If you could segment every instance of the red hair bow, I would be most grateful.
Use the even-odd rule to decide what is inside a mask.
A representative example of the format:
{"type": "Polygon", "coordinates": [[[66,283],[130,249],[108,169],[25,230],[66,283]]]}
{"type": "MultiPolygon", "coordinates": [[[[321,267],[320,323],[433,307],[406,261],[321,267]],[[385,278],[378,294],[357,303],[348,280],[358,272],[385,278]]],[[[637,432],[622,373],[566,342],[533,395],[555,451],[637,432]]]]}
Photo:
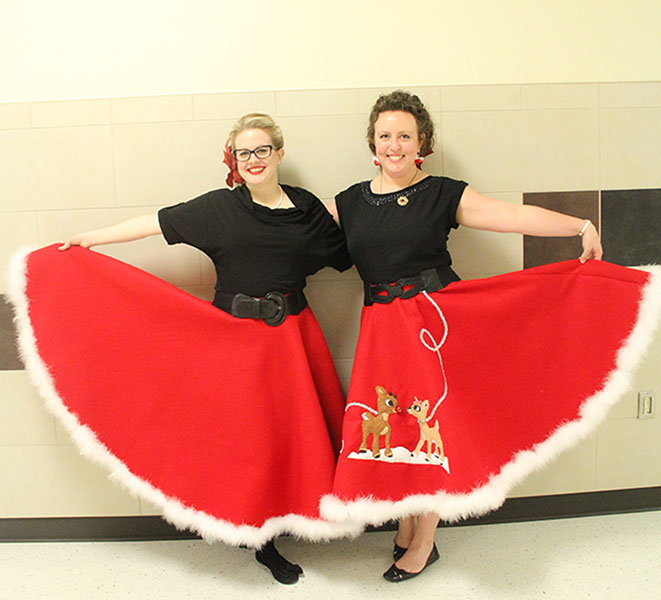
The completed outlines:
{"type": "Polygon", "coordinates": [[[230,140],[228,137],[224,150],[224,157],[223,162],[228,166],[229,170],[226,180],[226,184],[230,187],[244,183],[244,179],[240,175],[238,171],[237,161],[232,152],[230,144],[230,140]]]}

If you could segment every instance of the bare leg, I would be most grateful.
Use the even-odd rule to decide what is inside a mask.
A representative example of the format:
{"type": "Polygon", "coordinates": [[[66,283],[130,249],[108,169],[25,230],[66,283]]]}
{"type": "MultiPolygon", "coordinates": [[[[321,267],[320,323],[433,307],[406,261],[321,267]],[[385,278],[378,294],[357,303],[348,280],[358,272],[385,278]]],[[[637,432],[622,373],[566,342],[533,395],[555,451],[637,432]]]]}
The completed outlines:
{"type": "MultiPolygon", "coordinates": [[[[399,568],[411,573],[415,573],[419,572],[423,569],[432,550],[434,542],[434,537],[440,518],[436,513],[426,513],[417,516],[417,520],[415,530],[408,546],[408,551],[394,564],[399,568]]],[[[403,544],[404,538],[400,538],[403,544]]]]}
{"type": "Polygon", "coordinates": [[[408,548],[410,545],[415,533],[416,527],[417,516],[411,516],[400,519],[397,533],[395,537],[394,543],[403,548],[408,548]]]}

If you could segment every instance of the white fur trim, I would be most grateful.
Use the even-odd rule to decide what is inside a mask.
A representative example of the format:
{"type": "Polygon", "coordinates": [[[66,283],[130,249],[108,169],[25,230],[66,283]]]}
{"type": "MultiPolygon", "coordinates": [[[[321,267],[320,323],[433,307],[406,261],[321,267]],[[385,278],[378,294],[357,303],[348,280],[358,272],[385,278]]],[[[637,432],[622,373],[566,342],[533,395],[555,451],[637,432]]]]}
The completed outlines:
{"type": "Polygon", "coordinates": [[[479,516],[498,508],[504,503],[507,493],[533,471],[540,469],[564,451],[572,447],[585,438],[602,422],[611,406],[631,387],[634,371],[647,351],[658,325],[661,312],[661,266],[647,266],[642,268],[650,273],[650,278],[643,288],[637,320],[630,334],[617,353],[615,367],[606,379],[602,389],[584,401],[580,410],[580,418],[561,426],[544,441],[527,450],[518,452],[497,474],[493,474],[484,485],[466,494],[440,493],[409,496],[400,501],[382,501],[367,497],[345,502],[332,495],[325,496],[320,504],[322,517],[339,521],[355,520],[365,524],[380,525],[387,521],[425,512],[434,512],[450,522],[473,516],[479,516]]]}
{"type": "Polygon", "coordinates": [[[189,529],[197,533],[207,542],[222,541],[232,545],[241,544],[257,548],[278,535],[289,534],[315,542],[324,541],[340,537],[358,535],[363,528],[358,524],[351,522],[337,523],[290,514],[268,519],[261,528],[245,525],[235,525],[184,505],[178,499],[167,496],[147,481],[133,474],[124,463],[111,453],[90,428],[80,423],[76,416],[68,410],[57,393],[52,377],[39,354],[29,315],[29,303],[26,293],[26,262],[32,248],[23,248],[12,255],[10,263],[9,284],[9,298],[14,307],[15,321],[18,331],[18,344],[20,353],[30,377],[49,410],[63,425],[73,439],[81,454],[109,470],[111,479],[119,483],[135,496],[150,502],[163,510],[163,517],[179,529],[189,529]]]}

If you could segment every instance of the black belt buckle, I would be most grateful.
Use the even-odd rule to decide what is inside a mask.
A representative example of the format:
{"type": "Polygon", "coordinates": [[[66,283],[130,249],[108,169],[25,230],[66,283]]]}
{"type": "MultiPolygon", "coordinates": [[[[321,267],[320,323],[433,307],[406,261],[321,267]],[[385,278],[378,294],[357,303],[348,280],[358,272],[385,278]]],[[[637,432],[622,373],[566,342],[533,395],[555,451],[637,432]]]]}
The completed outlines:
{"type": "Polygon", "coordinates": [[[365,305],[369,306],[373,303],[379,303],[386,304],[391,302],[396,297],[404,299],[408,299],[423,291],[434,292],[444,287],[441,281],[437,270],[434,268],[422,271],[419,275],[403,278],[391,283],[364,284],[365,296],[365,305]]]}
{"type": "Polygon", "coordinates": [[[268,316],[262,317],[265,323],[270,326],[276,326],[281,324],[285,319],[287,315],[287,301],[285,296],[281,292],[273,291],[267,293],[264,298],[264,301],[272,302],[275,306],[275,313],[268,316]]]}
{"type": "Polygon", "coordinates": [[[263,299],[257,298],[240,293],[235,295],[232,299],[231,310],[232,315],[239,318],[262,319],[268,326],[276,326],[282,323],[285,319],[287,315],[287,301],[285,296],[281,292],[273,291],[267,293],[263,299]]]}
{"type": "Polygon", "coordinates": [[[411,277],[399,281],[399,292],[398,296],[403,299],[408,299],[413,297],[425,289],[423,280],[419,277],[411,277]],[[404,290],[403,287],[409,287],[409,290],[404,290]]]}
{"type": "Polygon", "coordinates": [[[260,309],[259,300],[248,295],[239,293],[232,298],[231,311],[230,311],[233,316],[240,318],[260,319],[260,309]]]}
{"type": "Polygon", "coordinates": [[[386,304],[391,302],[397,297],[404,299],[411,298],[424,289],[422,280],[418,277],[414,278],[404,278],[388,284],[377,284],[373,285],[367,284],[366,291],[370,301],[373,302],[386,304]],[[404,287],[410,288],[404,291],[404,287]]]}
{"type": "MultiPolygon", "coordinates": [[[[397,286],[399,285],[396,281],[392,284],[366,284],[366,290],[371,301],[373,302],[385,304],[391,302],[398,294],[397,286]]],[[[401,286],[398,287],[401,291],[401,286]]]]}

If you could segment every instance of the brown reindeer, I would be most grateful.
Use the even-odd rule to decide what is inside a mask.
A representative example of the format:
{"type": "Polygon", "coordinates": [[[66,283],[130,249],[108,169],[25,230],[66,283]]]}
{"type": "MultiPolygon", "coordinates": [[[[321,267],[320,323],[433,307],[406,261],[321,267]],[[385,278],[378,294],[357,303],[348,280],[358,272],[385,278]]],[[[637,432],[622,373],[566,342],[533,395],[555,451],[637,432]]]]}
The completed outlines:
{"type": "Polygon", "coordinates": [[[429,408],[429,400],[422,401],[415,399],[412,404],[406,411],[417,419],[420,429],[420,439],[415,449],[410,456],[418,456],[425,441],[427,442],[427,460],[431,457],[432,449],[435,445],[440,455],[440,461],[444,461],[444,456],[443,445],[439,431],[438,419],[432,429],[426,420],[429,408]]]}
{"type": "Polygon", "coordinates": [[[362,442],[358,452],[362,453],[367,452],[367,439],[369,435],[373,435],[372,444],[372,452],[373,458],[380,458],[380,437],[385,435],[385,457],[392,457],[393,455],[390,445],[391,427],[388,421],[390,415],[401,410],[398,406],[396,396],[387,392],[382,386],[376,386],[377,400],[377,415],[365,411],[362,415],[362,442]]]}

